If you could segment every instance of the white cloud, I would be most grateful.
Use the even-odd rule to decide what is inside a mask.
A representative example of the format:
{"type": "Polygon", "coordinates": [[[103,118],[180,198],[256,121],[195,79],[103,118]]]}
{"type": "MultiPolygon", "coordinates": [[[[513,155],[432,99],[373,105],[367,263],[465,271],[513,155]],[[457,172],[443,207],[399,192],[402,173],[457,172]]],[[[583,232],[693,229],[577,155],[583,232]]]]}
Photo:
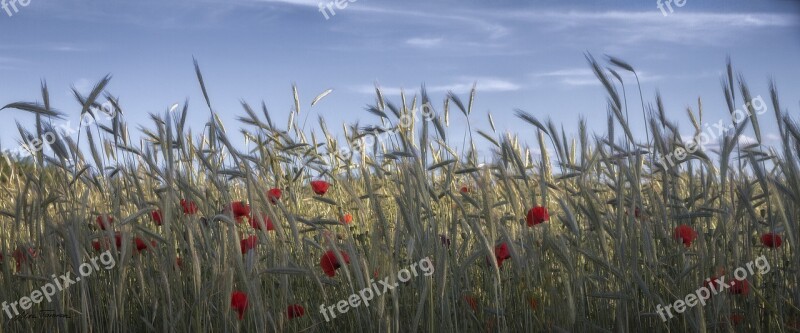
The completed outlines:
{"type": "MultiPolygon", "coordinates": [[[[428,92],[437,93],[451,92],[462,94],[470,91],[475,83],[478,92],[496,92],[515,91],[522,88],[518,85],[508,80],[499,78],[485,77],[469,78],[466,77],[457,79],[455,83],[425,86],[428,92]]],[[[394,86],[379,86],[382,93],[386,95],[399,95],[402,91],[413,94],[416,93],[418,88],[415,87],[411,89],[394,86]]],[[[374,86],[363,85],[351,87],[351,91],[364,94],[375,94],[375,90],[374,86]]]]}
{"type": "Polygon", "coordinates": [[[546,72],[535,74],[533,76],[540,77],[551,77],[553,76],[558,77],[581,76],[594,76],[593,72],[587,68],[569,68],[567,69],[563,69],[546,72]]]}
{"type": "Polygon", "coordinates": [[[574,36],[577,29],[591,29],[596,32],[591,34],[591,38],[602,38],[605,42],[628,44],[657,41],[684,44],[726,44],[733,38],[740,38],[742,33],[765,27],[788,27],[800,25],[800,19],[797,15],[768,13],[723,13],[676,11],[665,18],[659,10],[648,11],[612,11],[598,12],[576,11],[531,11],[495,12],[491,14],[500,19],[515,19],[529,23],[532,22],[548,26],[557,32],[568,33],[574,36]]]}
{"type": "MultiPolygon", "coordinates": [[[[362,85],[356,86],[350,88],[351,91],[363,94],[375,94],[375,87],[368,85],[362,85]]],[[[399,95],[404,88],[392,87],[386,87],[378,85],[379,89],[381,90],[382,94],[389,95],[399,95]]]]}
{"type": "MultiPolygon", "coordinates": [[[[391,18],[404,17],[414,18],[429,25],[446,25],[452,27],[453,23],[462,25],[468,29],[476,30],[482,33],[490,39],[498,39],[507,35],[510,33],[510,29],[503,25],[480,17],[478,14],[447,14],[437,11],[421,11],[395,8],[384,6],[378,7],[373,5],[369,5],[364,0],[364,4],[352,5],[346,8],[353,11],[365,13],[371,16],[380,15],[390,16],[391,18]]],[[[308,5],[306,0],[261,0],[259,1],[282,2],[287,3],[298,2],[298,4],[308,5]]],[[[314,6],[317,6],[316,1],[314,6]]]]}
{"type": "Polygon", "coordinates": [[[406,44],[411,46],[425,48],[429,48],[437,46],[441,44],[444,38],[411,38],[405,41],[406,44]]]}
{"type": "Polygon", "coordinates": [[[99,49],[98,47],[86,45],[81,46],[79,45],[67,43],[38,43],[34,44],[8,44],[0,45],[0,49],[34,51],[42,51],[65,52],[85,52],[99,49]]]}
{"type": "Polygon", "coordinates": [[[85,49],[69,45],[56,45],[51,48],[51,50],[55,51],[64,52],[77,52],[84,51],[85,49]]]}
{"type": "Polygon", "coordinates": [[[599,82],[591,70],[584,68],[568,68],[557,70],[533,74],[534,79],[538,81],[547,81],[544,83],[552,83],[552,79],[563,85],[572,86],[597,85],[599,82]]]}
{"type": "Polygon", "coordinates": [[[19,59],[6,57],[1,57],[0,55],[0,70],[7,70],[16,69],[18,64],[23,63],[23,61],[19,59]]]}
{"type": "MultiPolygon", "coordinates": [[[[721,136],[717,136],[717,133],[713,133],[711,137],[711,141],[706,144],[701,146],[707,153],[712,152],[718,154],[720,153],[724,139],[725,139],[724,135],[730,134],[726,132],[721,136]]],[[[738,142],[742,147],[758,143],[757,139],[744,134],[741,134],[738,139],[738,142]]],[[[694,141],[694,134],[682,134],[681,137],[684,143],[688,143],[694,141]]],[[[699,141],[703,139],[698,138],[699,141]]],[[[763,141],[762,144],[766,144],[763,141]]]]}
{"type": "Polygon", "coordinates": [[[508,80],[497,78],[486,77],[484,78],[465,78],[454,84],[433,86],[427,88],[432,92],[446,92],[451,91],[455,93],[465,93],[471,91],[474,83],[478,92],[492,92],[515,91],[520,89],[520,86],[508,80]]]}
{"type": "Polygon", "coordinates": [[[755,139],[757,138],[751,137],[743,134],[739,136],[738,141],[740,145],[749,145],[758,143],[759,142],[755,139]]]}
{"type": "MultiPolygon", "coordinates": [[[[568,86],[577,86],[600,85],[600,81],[596,77],[593,71],[587,68],[567,68],[563,69],[555,70],[544,72],[531,74],[534,80],[545,83],[552,83],[554,79],[555,82],[568,86]]],[[[637,71],[640,82],[649,82],[661,80],[665,76],[658,75],[654,75],[644,71],[637,71]]],[[[626,80],[625,76],[632,75],[624,71],[617,71],[623,78],[623,80],[626,80]]]]}
{"type": "Polygon", "coordinates": [[[359,10],[375,13],[388,14],[394,16],[408,16],[422,18],[430,18],[431,22],[452,21],[467,25],[487,33],[492,40],[506,36],[510,32],[508,28],[498,23],[486,20],[477,15],[455,14],[445,14],[438,12],[430,12],[418,11],[402,10],[387,8],[379,8],[363,6],[359,10]]]}
{"type": "Polygon", "coordinates": [[[292,5],[304,6],[317,7],[319,6],[319,3],[324,3],[323,1],[311,0],[258,0],[262,2],[278,3],[282,3],[292,5]]]}
{"type": "Polygon", "coordinates": [[[600,22],[612,22],[617,24],[654,25],[658,26],[671,25],[684,30],[689,30],[707,27],[753,27],[776,26],[790,27],[800,24],[797,15],[768,13],[724,13],[702,12],[677,12],[672,15],[665,17],[657,10],[651,11],[612,11],[598,12],[576,11],[539,11],[535,12],[527,11],[499,12],[502,17],[541,21],[562,22],[572,25],[585,25],[600,22]]]}

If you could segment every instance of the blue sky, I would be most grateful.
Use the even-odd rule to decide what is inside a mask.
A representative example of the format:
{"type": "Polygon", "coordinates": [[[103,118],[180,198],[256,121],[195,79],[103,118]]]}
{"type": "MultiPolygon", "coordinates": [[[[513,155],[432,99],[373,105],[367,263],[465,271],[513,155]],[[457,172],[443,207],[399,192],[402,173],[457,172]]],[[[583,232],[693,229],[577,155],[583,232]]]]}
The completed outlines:
{"type": "MultiPolygon", "coordinates": [[[[200,62],[213,104],[230,130],[241,126],[235,120],[242,112],[240,99],[256,105],[265,100],[275,121],[284,124],[292,107],[291,83],[297,83],[303,103],[301,112],[315,122],[317,114],[325,117],[331,129],[342,123],[376,124],[376,119],[364,111],[364,106],[375,102],[373,86],[378,83],[393,100],[402,88],[413,94],[423,82],[439,106],[448,90],[465,97],[475,81],[478,89],[473,119],[478,128],[489,129],[486,113],[491,112],[499,131],[519,133],[530,145],[535,143],[535,133],[512,114],[517,107],[544,119],[551,117],[569,132],[576,132],[578,119],[585,116],[594,132],[605,132],[606,94],[588,68],[584,55],[588,51],[600,60],[605,53],[624,59],[639,71],[646,104],[653,101],[657,90],[661,92],[669,114],[688,134],[692,133],[685,109],[703,97],[705,122],[713,123],[727,115],[719,81],[729,54],[736,69],[746,77],[754,95],[768,96],[768,79],[777,81],[783,105],[796,115],[800,102],[800,2],[787,0],[757,1],[688,1],[665,16],[653,1],[410,1],[358,0],[325,19],[316,0],[232,0],[54,1],[32,0],[11,16],[0,10],[0,105],[18,101],[38,101],[40,80],[46,80],[51,90],[52,104],[77,124],[80,110],[69,89],[72,85],[85,92],[108,72],[114,76],[107,90],[120,98],[129,125],[150,124],[148,113],[163,112],[176,102],[190,101],[190,124],[198,133],[208,116],[193,70],[192,56],[200,62]],[[335,91],[311,109],[310,101],[327,88],[335,91]]],[[[31,129],[34,117],[21,111],[2,110],[5,121],[0,123],[0,144],[4,150],[16,147],[17,133],[12,118],[31,129]]],[[[465,123],[458,113],[451,113],[452,136],[457,138],[465,123]]],[[[633,114],[640,110],[634,84],[627,86],[633,114]]],[[[636,133],[644,133],[638,116],[632,122],[636,133]]],[[[633,77],[625,74],[626,83],[634,83],[633,77]]]]}

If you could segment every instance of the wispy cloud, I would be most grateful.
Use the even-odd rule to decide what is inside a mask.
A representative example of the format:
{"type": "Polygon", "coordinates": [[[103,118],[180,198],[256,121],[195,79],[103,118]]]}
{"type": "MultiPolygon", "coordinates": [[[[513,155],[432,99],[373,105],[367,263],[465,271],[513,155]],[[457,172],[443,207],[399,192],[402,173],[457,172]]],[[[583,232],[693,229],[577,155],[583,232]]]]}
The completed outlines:
{"type": "MultiPolygon", "coordinates": [[[[722,135],[718,137],[712,137],[712,141],[700,147],[704,150],[707,155],[710,152],[716,154],[720,154],[724,140],[725,139],[722,135]]],[[[758,140],[754,137],[749,136],[742,133],[738,138],[738,144],[742,146],[746,146],[751,145],[758,144],[758,140]]],[[[685,143],[693,142],[695,138],[694,134],[681,134],[682,141],[685,143]]],[[[765,146],[771,146],[767,141],[775,141],[767,135],[767,140],[762,140],[761,144],[765,146]]]]}
{"type": "Polygon", "coordinates": [[[430,48],[438,46],[443,42],[443,38],[410,38],[405,41],[406,44],[411,46],[425,48],[430,48]]]}
{"type": "MultiPolygon", "coordinates": [[[[600,83],[593,72],[589,69],[583,68],[567,68],[547,72],[535,73],[531,75],[538,82],[552,83],[554,81],[563,85],[570,86],[576,86],[599,85],[600,83]]],[[[644,71],[638,71],[640,82],[650,82],[663,79],[664,77],[660,75],[654,75],[644,71]]],[[[624,71],[621,75],[625,75],[624,71]]]]}
{"type": "MultiPolygon", "coordinates": [[[[434,85],[426,86],[427,91],[435,93],[451,92],[462,94],[471,91],[474,84],[479,92],[503,92],[520,90],[522,87],[512,81],[500,78],[486,77],[465,77],[454,80],[455,82],[448,84],[434,85]]],[[[403,88],[396,86],[379,86],[383,94],[390,95],[399,95],[402,91],[414,93],[417,88],[413,86],[411,89],[407,88],[403,88]]],[[[352,87],[350,91],[366,94],[374,94],[375,90],[374,86],[364,85],[352,87]]]]}
{"type": "Polygon", "coordinates": [[[515,91],[520,89],[520,86],[506,79],[487,77],[482,77],[478,78],[465,78],[458,80],[459,82],[447,85],[432,86],[428,89],[433,92],[446,92],[451,91],[455,93],[464,93],[468,92],[472,89],[473,84],[477,87],[478,91],[485,92],[496,92],[515,91]]]}
{"type": "Polygon", "coordinates": [[[536,82],[551,83],[554,81],[567,86],[576,86],[595,85],[600,84],[591,70],[584,68],[565,68],[567,69],[562,69],[533,74],[532,76],[536,82]]]}
{"type": "Polygon", "coordinates": [[[538,21],[561,22],[566,26],[573,26],[593,24],[599,22],[620,24],[649,25],[663,26],[668,25],[673,25],[684,30],[689,30],[712,26],[719,27],[756,27],[779,26],[786,27],[798,25],[800,16],[791,14],[765,13],[727,13],[705,12],[683,12],[665,17],[658,11],[608,11],[600,12],[578,11],[512,11],[493,12],[493,16],[538,21]]]}
{"type": "Polygon", "coordinates": [[[570,68],[566,69],[562,69],[545,72],[534,74],[535,77],[559,77],[582,76],[594,76],[593,72],[587,68],[570,68]]]}
{"type": "Polygon", "coordinates": [[[728,44],[732,38],[740,37],[741,33],[760,28],[791,27],[800,25],[800,16],[791,14],[767,13],[735,13],[693,12],[685,11],[665,17],[658,11],[611,11],[599,12],[577,11],[502,11],[489,13],[493,17],[520,21],[524,23],[548,27],[556,32],[579,36],[576,32],[582,29],[590,29],[595,32],[589,36],[594,39],[599,38],[609,42],[627,44],[657,41],[684,44],[728,44]]]}
{"type": "MultiPolygon", "coordinates": [[[[506,36],[512,31],[508,27],[494,20],[489,20],[475,13],[461,12],[463,13],[450,13],[446,14],[440,11],[432,11],[412,10],[387,6],[368,5],[365,0],[364,4],[353,5],[348,7],[348,10],[355,12],[360,12],[371,15],[380,15],[389,16],[393,18],[399,17],[416,19],[421,23],[427,25],[440,25],[446,23],[451,26],[450,21],[476,31],[479,31],[490,39],[498,39],[506,36]]],[[[299,1],[304,2],[304,0],[271,0],[274,1],[299,1]]]]}
{"type": "Polygon", "coordinates": [[[8,70],[17,69],[19,68],[19,64],[26,62],[25,60],[15,58],[5,57],[0,56],[0,70],[8,70]]]}
{"type": "Polygon", "coordinates": [[[99,48],[92,46],[86,46],[69,43],[62,43],[54,42],[52,43],[21,44],[10,44],[0,45],[0,50],[11,50],[34,51],[66,52],[83,52],[95,50],[99,48]]]}
{"type": "Polygon", "coordinates": [[[306,6],[313,7],[318,7],[321,1],[313,0],[257,0],[261,2],[276,3],[282,3],[292,5],[306,6]]]}

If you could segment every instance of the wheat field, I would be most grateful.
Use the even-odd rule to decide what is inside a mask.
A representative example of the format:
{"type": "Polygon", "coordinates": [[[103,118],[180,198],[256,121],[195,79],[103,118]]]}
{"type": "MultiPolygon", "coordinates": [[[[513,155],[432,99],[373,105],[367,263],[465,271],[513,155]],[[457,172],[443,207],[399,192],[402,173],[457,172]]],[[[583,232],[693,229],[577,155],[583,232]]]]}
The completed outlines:
{"type": "MultiPolygon", "coordinates": [[[[780,104],[777,84],[770,84],[766,114],[752,114],[731,126],[714,149],[696,151],[668,166],[661,158],[687,146],[675,122],[689,120],[700,134],[704,124],[717,121],[703,116],[702,101],[685,111],[665,110],[660,99],[646,102],[636,82],[623,82],[620,72],[637,73],[627,62],[611,57],[599,61],[587,54],[588,63],[608,96],[606,133],[588,133],[586,121],[564,125],[580,133],[573,138],[545,116],[517,109],[516,116],[530,127],[525,133],[499,133],[489,115],[472,112],[476,92],[432,102],[424,88],[391,101],[376,88],[375,103],[365,110],[363,125],[304,124],[308,105],[293,86],[294,108],[287,124],[274,123],[266,106],[244,104],[238,124],[222,124],[197,62],[195,68],[205,102],[151,115],[149,124],[129,125],[117,98],[105,92],[110,76],[100,80],[88,96],[75,93],[82,116],[97,117],[102,102],[113,106],[111,125],[91,124],[68,136],[52,136],[46,149],[2,160],[2,268],[0,298],[10,305],[68,272],[78,277],[80,266],[106,252],[115,264],[108,269],[101,268],[25,311],[3,310],[2,332],[609,332],[797,332],[800,328],[797,238],[800,213],[800,127],[790,111],[780,104]],[[770,271],[746,276],[747,286],[724,291],[664,321],[656,309],[693,293],[711,278],[727,274],[761,257],[769,263],[770,271]],[[327,321],[320,306],[331,306],[385,278],[394,283],[398,272],[427,258],[432,265],[429,276],[418,274],[384,294],[327,321]],[[450,118],[463,117],[468,121],[489,116],[490,128],[469,128],[466,139],[449,137],[450,118]],[[779,146],[762,145],[761,124],[777,123],[779,146]],[[188,113],[208,120],[202,129],[185,127],[188,113]],[[627,123],[638,116],[649,126],[634,131],[627,123]],[[229,138],[236,132],[247,138],[246,145],[229,138]],[[756,137],[758,142],[741,142],[744,132],[756,137]]],[[[19,127],[21,142],[44,141],[65,115],[50,105],[48,87],[43,83],[41,101],[9,103],[1,112],[36,113],[36,123],[29,128],[19,127]]],[[[728,61],[721,90],[731,112],[754,97],[747,84],[728,61]]]]}

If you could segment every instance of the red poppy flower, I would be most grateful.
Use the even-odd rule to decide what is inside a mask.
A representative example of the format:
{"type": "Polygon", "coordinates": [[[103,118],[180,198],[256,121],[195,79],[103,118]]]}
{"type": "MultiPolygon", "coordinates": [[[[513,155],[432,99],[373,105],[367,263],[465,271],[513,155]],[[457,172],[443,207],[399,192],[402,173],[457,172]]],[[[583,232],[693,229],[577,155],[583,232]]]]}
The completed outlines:
{"type": "Polygon", "coordinates": [[[497,320],[493,317],[491,317],[487,319],[485,323],[484,330],[486,332],[492,332],[499,331],[495,329],[495,328],[497,324],[497,320]]]}
{"type": "Polygon", "coordinates": [[[353,217],[350,213],[346,213],[340,218],[340,222],[343,224],[349,224],[352,222],[353,218],[353,217]]]}
{"type": "Polygon", "coordinates": [[[323,195],[327,192],[330,185],[328,182],[320,180],[314,180],[316,181],[311,181],[310,184],[314,193],[318,195],[323,195]]]}
{"type": "MultiPolygon", "coordinates": [[[[101,251],[101,249],[109,249],[110,241],[107,236],[105,238],[98,240],[96,240],[92,241],[92,247],[97,251],[101,251]]],[[[121,241],[122,241],[120,232],[116,232],[115,235],[115,244],[118,250],[122,246],[121,241]]]]}
{"type": "Polygon", "coordinates": [[[470,295],[465,295],[463,298],[466,303],[472,310],[473,311],[477,311],[477,306],[478,308],[477,301],[470,295]]]}
{"type": "Polygon", "coordinates": [[[240,241],[240,245],[242,254],[246,254],[249,251],[255,248],[258,243],[258,238],[256,235],[252,235],[246,238],[245,238],[240,241]]]}
{"type": "Polygon", "coordinates": [[[250,206],[242,201],[238,201],[236,202],[232,202],[229,206],[230,210],[234,217],[237,221],[237,223],[241,223],[243,218],[250,215],[250,206]]]}
{"type": "Polygon", "coordinates": [[[176,257],[176,262],[175,262],[177,267],[180,268],[182,268],[182,258],[180,257],[176,257]]]}
{"type": "Polygon", "coordinates": [[[277,188],[273,188],[268,191],[267,195],[268,199],[273,205],[277,204],[278,200],[280,200],[282,193],[283,192],[279,189],[277,188]]]}
{"type": "Polygon", "coordinates": [[[460,192],[465,194],[470,192],[470,190],[467,186],[463,186],[460,188],[460,192]]]}
{"type": "Polygon", "coordinates": [[[154,240],[149,243],[144,240],[138,237],[135,237],[134,240],[137,252],[140,252],[152,247],[153,248],[155,248],[157,244],[154,240]]]}
{"type": "Polygon", "coordinates": [[[761,236],[761,242],[765,247],[772,248],[779,248],[782,244],[782,240],[781,236],[775,233],[767,233],[761,236]]]}
{"type": "Polygon", "coordinates": [[[151,216],[152,220],[156,223],[157,226],[161,226],[162,224],[162,214],[160,208],[159,210],[155,210],[151,212],[151,216]]]}
{"type": "MultiPolygon", "coordinates": [[[[335,252],[333,250],[329,250],[321,257],[320,261],[320,265],[326,275],[333,278],[336,274],[336,269],[341,268],[341,263],[337,259],[335,252]]],[[[349,264],[350,259],[346,252],[341,251],[340,253],[345,262],[345,264],[349,264]]]]}
{"type": "Polygon", "coordinates": [[[110,227],[114,220],[115,219],[111,216],[107,214],[101,214],[96,218],[96,222],[99,227],[103,230],[106,230],[107,227],[110,227]]]}
{"type": "Polygon", "coordinates": [[[674,233],[673,237],[677,240],[681,240],[686,247],[690,247],[692,243],[698,236],[697,232],[689,226],[685,224],[681,224],[674,229],[674,233]]]}
{"type": "Polygon", "coordinates": [[[184,214],[187,215],[193,215],[197,213],[198,209],[197,205],[194,201],[183,199],[181,199],[180,203],[183,208],[184,214]]]}
{"type": "Polygon", "coordinates": [[[544,222],[549,221],[549,214],[547,208],[540,206],[536,206],[529,210],[526,217],[527,225],[530,227],[544,222]]]}
{"type": "Polygon", "coordinates": [[[503,243],[497,246],[496,246],[494,251],[498,267],[502,267],[502,263],[506,260],[511,258],[507,243],[503,243]]]}
{"type": "Polygon", "coordinates": [[[247,295],[243,292],[239,291],[234,291],[231,296],[231,307],[237,312],[239,320],[242,320],[244,313],[248,307],[248,299],[247,295]]]}
{"type": "Polygon", "coordinates": [[[538,303],[535,298],[531,296],[530,298],[529,296],[528,302],[529,306],[533,311],[537,310],[538,304],[538,303]]]}
{"type": "Polygon", "coordinates": [[[28,258],[35,258],[39,255],[35,248],[31,247],[20,247],[15,250],[12,254],[16,261],[16,270],[20,272],[21,265],[28,263],[28,258]],[[23,249],[27,249],[24,252],[23,249]]]}
{"type": "Polygon", "coordinates": [[[250,224],[253,228],[257,230],[261,230],[261,224],[263,223],[266,227],[267,231],[271,231],[275,230],[274,224],[268,216],[267,214],[261,213],[258,218],[255,217],[251,215],[248,219],[250,224]]]}
{"type": "Polygon", "coordinates": [[[747,295],[749,292],[749,282],[746,280],[735,280],[730,282],[730,287],[729,292],[734,295],[747,295]]]}
{"type": "Polygon", "coordinates": [[[298,318],[304,316],[305,311],[303,307],[302,306],[298,304],[294,304],[287,307],[287,317],[290,319],[298,318]]]}
{"type": "MultiPolygon", "coordinates": [[[[641,215],[639,207],[635,207],[634,211],[634,215],[636,219],[640,218],[641,215]]],[[[627,207],[625,210],[625,214],[627,217],[629,213],[627,207]]]]}
{"type": "Polygon", "coordinates": [[[731,315],[730,316],[730,321],[733,326],[737,326],[743,322],[744,320],[744,315],[740,313],[735,313],[731,315]]]}

